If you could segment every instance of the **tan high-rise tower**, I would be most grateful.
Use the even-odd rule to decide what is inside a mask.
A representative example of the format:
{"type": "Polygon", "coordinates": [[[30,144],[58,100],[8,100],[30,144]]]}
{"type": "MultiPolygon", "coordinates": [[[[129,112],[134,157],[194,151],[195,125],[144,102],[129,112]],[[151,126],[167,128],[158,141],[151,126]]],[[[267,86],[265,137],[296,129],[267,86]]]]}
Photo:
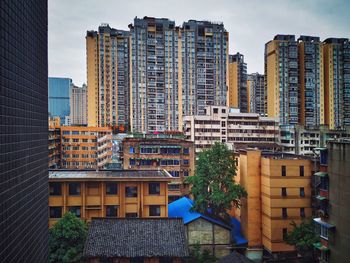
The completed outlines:
{"type": "Polygon", "coordinates": [[[102,127],[107,126],[129,126],[129,98],[130,86],[129,82],[130,54],[130,33],[126,31],[118,30],[110,28],[108,24],[102,24],[98,31],[88,31],[86,36],[87,58],[88,106],[88,126],[98,126],[102,127]]]}
{"type": "Polygon", "coordinates": [[[87,87],[84,83],[82,87],[73,86],[71,90],[69,91],[71,92],[70,97],[70,106],[71,110],[70,114],[71,120],[72,125],[86,125],[87,123],[87,87]]]}

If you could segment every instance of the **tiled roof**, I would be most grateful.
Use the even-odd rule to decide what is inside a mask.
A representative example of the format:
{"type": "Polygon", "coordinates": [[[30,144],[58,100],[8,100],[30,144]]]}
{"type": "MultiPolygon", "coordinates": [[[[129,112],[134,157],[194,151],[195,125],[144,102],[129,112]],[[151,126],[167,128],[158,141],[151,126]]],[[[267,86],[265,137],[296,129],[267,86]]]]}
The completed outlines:
{"type": "Polygon", "coordinates": [[[167,178],[171,179],[172,177],[167,171],[163,170],[98,170],[100,171],[92,170],[68,170],[61,169],[57,170],[49,170],[49,179],[115,179],[147,179],[152,178],[167,179],[167,178]]]}
{"type": "Polygon", "coordinates": [[[132,258],[137,257],[177,257],[182,258],[188,256],[187,240],[185,234],[185,227],[181,219],[160,218],[156,219],[134,218],[115,219],[111,218],[95,218],[92,221],[84,249],[83,255],[88,258],[99,257],[113,258],[118,257],[132,258]]]}
{"type": "Polygon", "coordinates": [[[222,258],[221,259],[216,262],[218,263],[251,263],[255,262],[251,260],[246,257],[245,256],[238,253],[234,251],[234,252],[227,256],[222,258]]]}

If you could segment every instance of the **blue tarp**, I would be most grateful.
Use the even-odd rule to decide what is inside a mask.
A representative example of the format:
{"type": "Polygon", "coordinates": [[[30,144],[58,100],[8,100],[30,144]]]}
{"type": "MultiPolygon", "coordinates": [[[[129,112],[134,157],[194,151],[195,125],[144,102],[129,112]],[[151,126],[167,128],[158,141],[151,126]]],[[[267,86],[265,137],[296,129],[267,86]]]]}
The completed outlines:
{"type": "Polygon", "coordinates": [[[168,205],[168,218],[182,218],[185,225],[199,218],[202,218],[208,221],[226,228],[231,230],[232,237],[237,245],[244,244],[248,242],[241,234],[241,226],[239,221],[235,218],[231,217],[231,221],[232,227],[226,224],[221,221],[200,213],[190,211],[194,204],[194,201],[186,197],[183,197],[173,202],[168,205]]]}

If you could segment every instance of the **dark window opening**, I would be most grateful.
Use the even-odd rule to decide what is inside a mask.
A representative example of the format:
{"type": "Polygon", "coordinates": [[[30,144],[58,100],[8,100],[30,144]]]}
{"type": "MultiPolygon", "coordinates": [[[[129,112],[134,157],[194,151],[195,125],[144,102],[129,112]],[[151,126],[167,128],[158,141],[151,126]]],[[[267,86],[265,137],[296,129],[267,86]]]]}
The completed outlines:
{"type": "Polygon", "coordinates": [[[50,218],[61,218],[62,216],[62,207],[50,207],[50,218]]]}
{"type": "Polygon", "coordinates": [[[287,190],[284,186],[282,189],[282,196],[285,196],[283,197],[287,196],[287,190]]]}
{"type": "Polygon", "coordinates": [[[81,192],[80,183],[69,183],[69,195],[80,195],[81,192]]]}
{"type": "Polygon", "coordinates": [[[108,205],[110,206],[106,206],[106,217],[117,217],[118,215],[118,206],[114,205],[108,205]]]}
{"type": "Polygon", "coordinates": [[[54,183],[50,183],[49,186],[49,192],[51,196],[58,196],[62,195],[62,188],[61,183],[55,182],[54,183]]]}
{"type": "Polygon", "coordinates": [[[160,206],[158,205],[151,205],[149,208],[149,216],[160,216],[160,206]]]}
{"type": "Polygon", "coordinates": [[[300,166],[299,168],[300,172],[300,176],[304,176],[304,166],[300,166]]]}
{"type": "Polygon", "coordinates": [[[125,188],[125,196],[128,197],[137,197],[138,193],[137,192],[137,187],[135,186],[128,186],[126,187],[125,188]]]}
{"type": "Polygon", "coordinates": [[[281,169],[282,176],[286,176],[286,166],[282,166],[281,169]]]}
{"type": "Polygon", "coordinates": [[[152,195],[159,195],[160,193],[160,183],[149,183],[149,194],[152,195]]]}
{"type": "Polygon", "coordinates": [[[117,195],[118,193],[118,183],[114,182],[107,182],[106,185],[106,194],[109,195],[117,195]]]}

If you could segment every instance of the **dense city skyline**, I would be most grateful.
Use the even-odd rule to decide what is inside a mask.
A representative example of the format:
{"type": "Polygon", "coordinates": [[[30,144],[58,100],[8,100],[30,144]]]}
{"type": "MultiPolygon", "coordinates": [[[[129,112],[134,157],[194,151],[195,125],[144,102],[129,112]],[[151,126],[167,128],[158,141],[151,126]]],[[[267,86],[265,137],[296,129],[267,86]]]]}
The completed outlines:
{"type": "Polygon", "coordinates": [[[229,46],[230,54],[243,53],[248,67],[248,73],[258,72],[263,74],[264,62],[264,44],[278,34],[287,34],[319,36],[323,40],[328,37],[350,37],[350,29],[346,27],[350,23],[350,19],[346,13],[350,7],[350,3],[344,0],[330,1],[320,0],[311,2],[299,1],[264,1],[263,5],[258,1],[239,2],[235,1],[219,1],[213,9],[211,1],[193,1],[189,3],[182,0],[173,5],[165,1],[153,1],[154,4],[142,5],[142,9],[138,8],[143,2],[104,1],[103,5],[93,1],[85,1],[83,10],[80,2],[62,1],[49,1],[49,13],[50,17],[49,26],[49,76],[60,77],[71,77],[76,85],[80,85],[86,81],[86,44],[85,39],[86,31],[95,29],[102,23],[109,23],[111,27],[123,30],[128,30],[128,24],[132,23],[135,16],[141,17],[145,16],[164,17],[175,21],[176,25],[180,25],[185,21],[192,19],[200,20],[219,21],[223,22],[226,29],[229,33],[229,46]],[[122,5],[122,12],[119,12],[119,5],[122,5]]]}

